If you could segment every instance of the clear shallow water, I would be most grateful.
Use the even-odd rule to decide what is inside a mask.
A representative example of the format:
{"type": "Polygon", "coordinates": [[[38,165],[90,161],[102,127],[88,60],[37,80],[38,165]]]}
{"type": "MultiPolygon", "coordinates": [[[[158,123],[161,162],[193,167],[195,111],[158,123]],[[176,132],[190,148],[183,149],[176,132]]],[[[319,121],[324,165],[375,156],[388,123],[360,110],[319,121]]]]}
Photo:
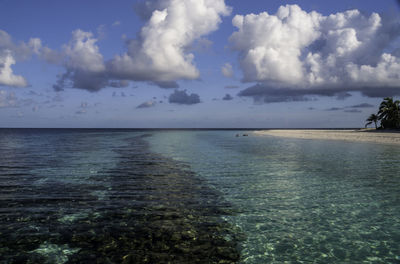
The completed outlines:
{"type": "Polygon", "coordinates": [[[151,136],[146,132],[87,130],[0,130],[0,263],[165,263],[169,261],[176,263],[216,263],[220,262],[231,263],[239,259],[234,228],[221,218],[232,213],[231,208],[215,191],[209,188],[185,165],[149,151],[145,138],[151,136]]]}
{"type": "Polygon", "coordinates": [[[254,136],[235,138],[236,131],[134,131],[88,130],[0,130],[0,263],[167,263],[282,263],[400,263],[400,149],[394,146],[334,141],[302,140],[254,136]]]}
{"type": "Polygon", "coordinates": [[[196,174],[219,192],[239,213],[224,218],[230,223],[242,230],[246,237],[239,245],[242,263],[400,263],[400,148],[394,146],[336,141],[302,140],[255,136],[237,138],[234,131],[182,131],[178,132],[158,132],[149,140],[152,150],[189,165],[196,174]]]}

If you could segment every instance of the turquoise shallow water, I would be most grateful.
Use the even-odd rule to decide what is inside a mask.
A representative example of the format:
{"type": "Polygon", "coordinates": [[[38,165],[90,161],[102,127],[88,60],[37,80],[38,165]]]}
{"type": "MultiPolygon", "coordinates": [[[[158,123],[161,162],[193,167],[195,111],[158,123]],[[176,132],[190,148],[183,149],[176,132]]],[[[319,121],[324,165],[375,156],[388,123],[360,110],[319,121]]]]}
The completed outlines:
{"type": "Polygon", "coordinates": [[[224,217],[227,221],[240,229],[245,235],[245,239],[239,244],[241,263],[400,263],[400,148],[395,146],[363,143],[352,143],[339,141],[303,140],[258,136],[250,133],[250,137],[235,137],[236,131],[166,131],[154,133],[148,140],[153,151],[185,164],[210,186],[219,192],[237,211],[234,215],[224,217]]]}
{"type": "Polygon", "coordinates": [[[302,140],[257,136],[248,131],[249,137],[234,137],[241,131],[61,130],[0,129],[0,264],[21,263],[206,263],[400,263],[400,149],[396,146],[335,141],[302,140]]]}

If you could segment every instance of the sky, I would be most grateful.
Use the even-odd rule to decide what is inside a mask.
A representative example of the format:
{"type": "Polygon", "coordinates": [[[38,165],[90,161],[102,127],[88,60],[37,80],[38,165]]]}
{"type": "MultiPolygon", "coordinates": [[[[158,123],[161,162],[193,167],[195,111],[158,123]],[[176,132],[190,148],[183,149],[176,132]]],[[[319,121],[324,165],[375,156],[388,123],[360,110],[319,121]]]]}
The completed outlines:
{"type": "Polygon", "coordinates": [[[352,0],[321,1],[317,0],[288,1],[280,0],[160,0],[149,1],[129,0],[112,1],[102,0],[75,1],[47,0],[0,0],[0,127],[54,127],[135,128],[330,128],[363,127],[368,116],[376,111],[383,98],[389,96],[400,97],[400,1],[352,0]]]}

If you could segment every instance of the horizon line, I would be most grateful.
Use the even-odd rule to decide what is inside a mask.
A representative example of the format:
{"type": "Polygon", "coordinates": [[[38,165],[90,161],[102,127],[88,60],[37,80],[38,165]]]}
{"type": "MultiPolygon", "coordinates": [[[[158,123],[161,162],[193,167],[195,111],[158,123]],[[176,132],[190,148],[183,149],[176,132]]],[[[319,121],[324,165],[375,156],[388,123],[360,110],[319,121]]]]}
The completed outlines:
{"type": "Polygon", "coordinates": [[[265,128],[257,127],[219,127],[221,128],[215,127],[206,127],[202,128],[188,127],[173,127],[169,128],[167,127],[159,128],[145,127],[141,128],[123,127],[113,127],[109,128],[105,127],[0,127],[0,129],[34,129],[38,130],[42,129],[57,130],[55,129],[72,130],[79,130],[77,129],[84,130],[341,130],[360,129],[364,129],[360,127],[299,127],[295,128],[273,127],[265,128]]]}

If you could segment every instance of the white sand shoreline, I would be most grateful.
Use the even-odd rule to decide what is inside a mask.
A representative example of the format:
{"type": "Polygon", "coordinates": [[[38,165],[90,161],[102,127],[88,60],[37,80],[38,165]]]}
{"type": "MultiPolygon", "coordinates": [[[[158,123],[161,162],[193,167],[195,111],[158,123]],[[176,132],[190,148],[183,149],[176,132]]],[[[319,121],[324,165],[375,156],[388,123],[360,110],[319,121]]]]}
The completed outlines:
{"type": "Polygon", "coordinates": [[[264,136],[271,136],[291,138],[304,139],[313,139],[332,140],[336,140],[356,142],[367,142],[385,144],[400,145],[400,132],[392,132],[369,130],[299,130],[289,130],[291,129],[285,130],[272,129],[270,130],[255,131],[254,134],[264,136]]]}

